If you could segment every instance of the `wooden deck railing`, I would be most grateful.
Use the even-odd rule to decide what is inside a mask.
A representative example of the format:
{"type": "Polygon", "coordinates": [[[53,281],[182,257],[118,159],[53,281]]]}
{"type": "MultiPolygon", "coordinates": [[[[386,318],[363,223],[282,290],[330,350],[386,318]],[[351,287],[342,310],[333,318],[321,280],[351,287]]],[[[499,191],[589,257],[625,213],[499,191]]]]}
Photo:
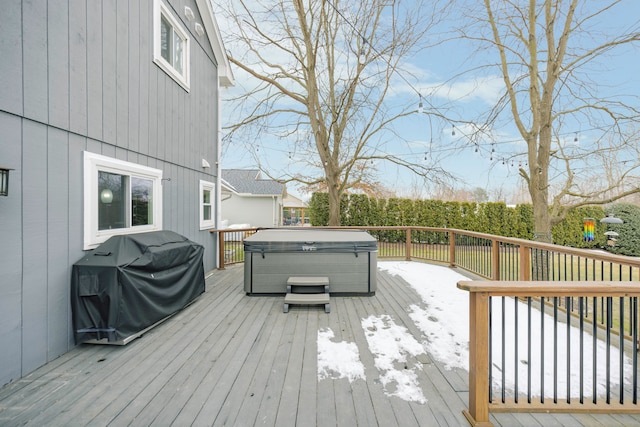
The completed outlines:
{"type": "MultiPolygon", "coordinates": [[[[489,412],[543,412],[640,413],[637,391],[637,346],[625,342],[622,331],[618,329],[617,334],[611,335],[613,317],[610,311],[613,298],[628,299],[633,313],[631,322],[633,342],[637,342],[638,332],[637,299],[640,295],[640,287],[637,282],[584,282],[560,283],[556,282],[460,281],[457,288],[469,291],[470,336],[469,349],[469,409],[463,412],[472,426],[491,426],[489,412]],[[523,299],[527,302],[530,310],[532,298],[545,299],[574,298],[579,299],[581,310],[584,310],[584,300],[590,298],[604,298],[608,301],[606,310],[607,324],[605,330],[597,329],[594,322],[587,329],[591,328],[592,346],[584,342],[585,325],[583,316],[579,321],[579,346],[571,345],[570,332],[567,325],[567,337],[564,343],[558,342],[557,335],[550,337],[553,343],[554,361],[547,369],[557,373],[557,352],[573,352],[574,358],[566,357],[567,379],[573,374],[579,375],[579,385],[571,390],[571,382],[567,380],[566,389],[561,391],[562,398],[558,398],[557,380],[547,387],[553,391],[553,397],[545,399],[545,385],[543,381],[538,395],[532,395],[531,386],[525,392],[518,389],[518,366],[524,359],[528,367],[532,366],[531,349],[527,354],[519,356],[517,351],[519,339],[517,332],[508,339],[515,340],[515,355],[502,352],[500,361],[492,361],[491,324],[499,324],[501,319],[492,319],[491,308],[491,297],[510,297],[516,304],[523,299]],[[510,390],[511,396],[507,396],[504,384],[505,366],[505,357],[512,357],[514,361],[512,372],[506,373],[516,377],[515,388],[510,390]],[[606,356],[604,361],[595,361],[599,335],[604,335],[606,356]],[[611,372],[611,350],[615,347],[619,356],[618,372],[611,372]],[[625,385],[624,360],[630,360],[632,365],[632,378],[625,385]],[[605,389],[603,397],[595,384],[595,378],[605,376],[605,389]],[[502,381],[492,381],[492,372],[496,364],[501,367],[502,381]],[[501,395],[498,399],[492,397],[496,382],[501,395]],[[584,355],[590,352],[594,355],[591,363],[585,362],[584,355]],[[612,386],[611,375],[618,378],[617,391],[612,386]],[[585,386],[591,387],[591,393],[585,393],[585,386]]],[[[540,372],[529,372],[525,383],[531,384],[533,376],[544,376],[544,344],[532,342],[530,333],[527,338],[527,349],[535,348],[541,352],[540,372]]],[[[524,319],[531,332],[531,314],[524,319]]],[[[544,327],[540,341],[544,343],[544,327]]],[[[568,315],[566,325],[572,324],[568,315]]]]}
{"type": "MultiPolygon", "coordinates": [[[[421,260],[444,263],[452,267],[462,268],[483,278],[491,280],[527,281],[532,280],[567,281],[640,281],[640,258],[620,256],[601,251],[574,248],[454,229],[431,227],[411,227],[407,226],[391,227],[378,226],[376,227],[341,227],[345,229],[357,229],[366,230],[378,240],[378,259],[391,259],[421,260]]],[[[256,232],[258,228],[220,229],[210,231],[218,235],[219,249],[218,268],[222,269],[227,265],[244,261],[243,244],[244,238],[256,232]]]]}

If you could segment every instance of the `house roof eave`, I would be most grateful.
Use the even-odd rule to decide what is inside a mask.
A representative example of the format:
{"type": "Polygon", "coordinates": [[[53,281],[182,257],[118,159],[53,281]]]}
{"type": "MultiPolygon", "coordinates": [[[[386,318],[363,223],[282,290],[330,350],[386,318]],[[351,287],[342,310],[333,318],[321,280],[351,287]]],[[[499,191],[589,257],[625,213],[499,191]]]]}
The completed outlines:
{"type": "Polygon", "coordinates": [[[219,85],[223,87],[228,87],[235,86],[235,80],[224,46],[219,28],[211,4],[210,0],[196,0],[196,4],[201,14],[208,38],[214,52],[215,57],[218,62],[218,75],[219,85]]]}

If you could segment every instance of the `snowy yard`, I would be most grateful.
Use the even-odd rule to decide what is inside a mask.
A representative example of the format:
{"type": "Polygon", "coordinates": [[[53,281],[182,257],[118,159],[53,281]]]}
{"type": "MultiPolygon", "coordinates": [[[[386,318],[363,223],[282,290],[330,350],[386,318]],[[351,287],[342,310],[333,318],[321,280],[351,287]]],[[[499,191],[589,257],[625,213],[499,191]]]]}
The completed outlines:
{"type": "MultiPolygon", "coordinates": [[[[458,281],[469,279],[448,268],[417,262],[378,262],[378,268],[394,275],[400,276],[414,288],[422,300],[405,308],[412,320],[422,333],[422,339],[419,343],[405,328],[388,315],[370,316],[361,320],[369,351],[373,356],[381,382],[388,394],[410,401],[421,403],[426,402],[415,371],[421,367],[407,365],[407,357],[426,353],[449,369],[460,368],[469,371],[469,320],[468,293],[455,287],[458,281]]],[[[565,397],[569,380],[572,398],[580,394],[579,350],[580,329],[563,324],[554,331],[553,316],[544,313],[544,396],[553,397],[553,377],[558,377],[558,398],[565,397]],[[554,348],[557,342],[557,367],[554,373],[554,348]],[[570,334],[570,351],[566,349],[567,333],[570,334]],[[567,353],[571,358],[567,369],[567,353]]],[[[346,378],[350,381],[365,380],[365,374],[359,355],[359,349],[355,343],[334,340],[334,332],[327,328],[318,332],[318,376],[320,380],[332,378],[346,378]]],[[[531,318],[532,343],[531,360],[528,360],[527,327],[527,305],[518,302],[518,385],[520,393],[527,390],[527,372],[531,364],[531,390],[533,396],[541,396],[541,312],[534,309],[531,318]]],[[[505,382],[508,389],[514,388],[515,341],[514,318],[516,300],[507,297],[505,302],[506,322],[506,345],[505,382]]],[[[583,359],[584,373],[583,394],[590,397],[594,385],[592,378],[592,336],[585,330],[583,359]]],[[[502,327],[493,327],[493,384],[500,384],[502,374],[501,357],[502,327]]],[[[596,361],[598,368],[596,387],[599,396],[605,392],[606,380],[604,365],[607,358],[605,342],[599,340],[597,344],[596,361]]],[[[619,365],[620,355],[616,347],[611,347],[609,356],[612,388],[619,383],[619,365]]],[[[500,319],[502,308],[502,298],[493,298],[493,319],[500,319]]],[[[624,356],[624,381],[628,384],[633,371],[630,359],[624,356]]]]}

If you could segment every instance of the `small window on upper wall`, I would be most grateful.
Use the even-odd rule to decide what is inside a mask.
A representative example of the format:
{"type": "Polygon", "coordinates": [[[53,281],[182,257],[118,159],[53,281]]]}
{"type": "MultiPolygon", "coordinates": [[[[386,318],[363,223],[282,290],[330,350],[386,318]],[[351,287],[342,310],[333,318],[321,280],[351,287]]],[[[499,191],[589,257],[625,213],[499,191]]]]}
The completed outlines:
{"type": "Polygon", "coordinates": [[[214,227],[215,223],[213,206],[213,200],[215,200],[215,184],[207,181],[200,181],[200,228],[203,229],[214,227]]]}
{"type": "Polygon", "coordinates": [[[190,82],[189,71],[189,57],[190,39],[187,33],[162,0],[154,0],[154,62],[175,80],[185,89],[188,91],[190,82]]]}

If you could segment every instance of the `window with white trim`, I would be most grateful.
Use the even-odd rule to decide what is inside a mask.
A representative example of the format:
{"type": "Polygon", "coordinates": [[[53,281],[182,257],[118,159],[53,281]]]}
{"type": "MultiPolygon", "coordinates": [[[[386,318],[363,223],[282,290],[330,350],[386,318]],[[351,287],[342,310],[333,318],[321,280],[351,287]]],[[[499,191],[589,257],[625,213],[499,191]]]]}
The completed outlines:
{"type": "Polygon", "coordinates": [[[162,0],[154,0],[154,62],[175,80],[188,92],[190,83],[189,68],[190,46],[190,39],[187,33],[179,22],[172,14],[169,9],[162,0]]]}
{"type": "Polygon", "coordinates": [[[84,151],[84,250],[93,249],[113,235],[162,230],[162,171],[160,170],[84,151]]]}
{"type": "Polygon", "coordinates": [[[214,209],[213,201],[215,200],[215,184],[210,182],[201,180],[199,185],[200,203],[200,229],[210,228],[215,226],[214,209]]]}

